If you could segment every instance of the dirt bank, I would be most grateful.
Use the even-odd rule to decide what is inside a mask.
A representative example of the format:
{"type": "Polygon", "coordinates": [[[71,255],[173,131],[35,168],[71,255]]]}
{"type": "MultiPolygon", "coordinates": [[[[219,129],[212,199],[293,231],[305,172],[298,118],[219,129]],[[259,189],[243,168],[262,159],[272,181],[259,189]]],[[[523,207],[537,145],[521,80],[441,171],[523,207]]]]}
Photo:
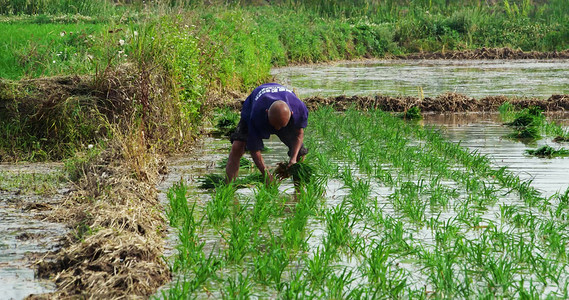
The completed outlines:
{"type": "Polygon", "coordinates": [[[472,50],[450,51],[427,53],[416,53],[405,55],[396,56],[396,58],[403,59],[569,59],[569,50],[548,52],[539,52],[535,51],[525,52],[519,49],[503,48],[485,48],[472,50]]]}
{"type": "Polygon", "coordinates": [[[72,232],[66,238],[68,243],[60,250],[39,260],[37,274],[40,278],[52,278],[57,286],[57,292],[40,295],[31,295],[29,299],[78,298],[111,299],[133,297],[149,297],[159,287],[170,279],[169,270],[162,258],[163,252],[165,224],[162,215],[162,208],[158,200],[156,188],[162,164],[156,155],[133,156],[132,153],[141,153],[142,149],[132,145],[111,145],[111,147],[92,161],[79,167],[84,176],[76,184],[76,190],[46,217],[50,220],[68,224],[72,232]]]}
{"type": "Polygon", "coordinates": [[[402,97],[393,97],[381,95],[371,96],[339,96],[326,98],[317,96],[303,99],[303,100],[311,111],[321,106],[326,105],[330,105],[339,110],[344,110],[353,105],[356,109],[380,109],[386,111],[401,112],[418,105],[422,112],[487,112],[496,111],[500,105],[508,101],[517,107],[522,108],[533,106],[539,106],[545,111],[562,111],[569,110],[569,95],[553,95],[547,99],[510,97],[500,96],[490,96],[478,99],[455,93],[446,93],[433,98],[428,97],[423,99],[408,96],[402,97]]]}
{"type": "MultiPolygon", "coordinates": [[[[552,95],[548,99],[495,96],[489,96],[478,99],[455,93],[445,93],[433,98],[429,97],[421,99],[417,97],[407,96],[399,96],[395,97],[382,95],[370,96],[348,96],[344,95],[331,97],[327,97],[315,96],[302,99],[310,110],[314,110],[321,106],[331,106],[338,110],[344,110],[352,106],[358,109],[380,109],[385,111],[402,112],[414,106],[418,105],[422,112],[490,112],[497,111],[498,107],[505,102],[509,102],[519,108],[523,108],[531,106],[539,106],[545,111],[565,111],[569,110],[569,95],[552,95]]],[[[243,102],[241,98],[231,100],[221,101],[217,103],[217,107],[229,107],[236,110],[240,110],[243,102]]]]}
{"type": "Polygon", "coordinates": [[[163,259],[165,221],[162,214],[163,208],[158,199],[156,188],[163,166],[159,158],[168,145],[159,141],[173,142],[183,140],[185,132],[177,130],[173,124],[180,124],[181,114],[176,112],[176,98],[169,98],[169,90],[160,74],[149,74],[147,65],[141,67],[125,65],[107,69],[96,77],[58,77],[16,81],[0,80],[0,128],[8,128],[12,130],[0,130],[0,160],[35,159],[26,153],[42,154],[40,159],[59,159],[71,156],[70,169],[65,173],[73,179],[73,190],[56,206],[44,213],[47,220],[65,224],[71,233],[62,238],[64,244],[60,249],[36,262],[38,277],[53,279],[58,291],[49,294],[31,295],[32,299],[90,298],[105,299],[148,297],[170,279],[169,269],[163,259]],[[100,149],[91,154],[90,148],[100,149]],[[169,135],[175,129],[176,136],[169,135]]]}

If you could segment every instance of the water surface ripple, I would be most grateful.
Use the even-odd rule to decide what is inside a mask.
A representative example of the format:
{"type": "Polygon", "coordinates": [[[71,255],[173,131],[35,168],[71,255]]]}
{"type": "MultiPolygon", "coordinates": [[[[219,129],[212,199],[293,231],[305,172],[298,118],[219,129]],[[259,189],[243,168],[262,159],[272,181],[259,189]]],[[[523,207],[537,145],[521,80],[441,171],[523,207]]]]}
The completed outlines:
{"type": "Polygon", "coordinates": [[[298,66],[273,69],[272,73],[277,81],[294,88],[299,97],[322,96],[383,94],[393,96],[418,96],[422,90],[424,97],[433,97],[446,92],[455,92],[477,98],[493,95],[522,96],[547,98],[553,94],[569,94],[569,60],[398,60],[375,60],[362,62],[352,62],[322,65],[298,66]]]}

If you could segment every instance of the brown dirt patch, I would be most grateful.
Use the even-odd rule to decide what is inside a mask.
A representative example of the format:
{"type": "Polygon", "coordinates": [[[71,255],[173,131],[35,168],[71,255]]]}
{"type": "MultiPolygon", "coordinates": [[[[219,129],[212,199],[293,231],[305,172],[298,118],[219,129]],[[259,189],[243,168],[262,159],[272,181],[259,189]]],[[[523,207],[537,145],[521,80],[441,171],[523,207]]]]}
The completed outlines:
{"type": "Polygon", "coordinates": [[[525,108],[531,106],[539,106],[545,111],[564,111],[569,110],[569,95],[553,95],[547,99],[510,97],[502,96],[490,96],[479,99],[472,98],[461,94],[453,93],[445,93],[433,98],[428,97],[423,99],[408,96],[400,97],[393,97],[381,95],[371,96],[339,96],[326,98],[317,96],[303,99],[309,110],[314,110],[321,106],[331,106],[338,110],[345,110],[350,107],[358,109],[380,109],[385,111],[402,112],[414,106],[419,106],[422,112],[486,112],[497,111],[498,107],[505,102],[509,102],[519,108],[525,108]]]}
{"type": "Polygon", "coordinates": [[[539,52],[535,51],[525,52],[519,49],[503,48],[487,48],[483,47],[483,48],[472,50],[451,51],[428,53],[418,53],[396,56],[400,59],[569,59],[569,50],[546,52],[539,52]]]}

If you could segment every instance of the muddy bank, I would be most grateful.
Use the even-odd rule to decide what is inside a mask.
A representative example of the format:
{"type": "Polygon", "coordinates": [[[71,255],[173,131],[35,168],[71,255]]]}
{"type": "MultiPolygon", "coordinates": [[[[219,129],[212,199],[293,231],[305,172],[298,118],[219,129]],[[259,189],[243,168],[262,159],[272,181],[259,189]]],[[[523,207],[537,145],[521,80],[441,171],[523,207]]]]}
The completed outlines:
{"type": "Polygon", "coordinates": [[[147,297],[171,278],[169,270],[162,258],[163,252],[164,222],[155,186],[158,181],[162,164],[157,155],[146,154],[134,155],[143,152],[144,145],[114,145],[92,160],[78,167],[83,176],[76,184],[75,190],[57,207],[48,215],[46,219],[67,224],[71,231],[63,248],[37,261],[37,276],[52,279],[57,287],[57,292],[30,296],[31,299],[62,298],[90,298],[103,299],[133,297],[147,297]]]}
{"type": "Polygon", "coordinates": [[[404,59],[569,59],[569,50],[546,52],[531,51],[525,52],[519,49],[503,48],[487,48],[483,47],[483,48],[472,50],[449,51],[430,53],[416,53],[396,56],[395,58],[404,59]]]}
{"type": "MultiPolygon", "coordinates": [[[[565,111],[569,110],[569,95],[552,95],[547,99],[531,98],[496,96],[489,96],[478,99],[460,94],[456,93],[445,93],[433,98],[427,97],[420,99],[419,97],[403,96],[394,97],[382,95],[370,96],[344,96],[326,97],[316,96],[301,99],[307,106],[309,110],[314,110],[322,106],[331,106],[337,110],[345,110],[352,106],[357,109],[380,109],[385,111],[402,112],[414,106],[419,106],[422,112],[491,112],[496,111],[504,102],[508,102],[519,108],[525,108],[531,106],[540,106],[545,112],[565,111]]],[[[215,105],[219,107],[229,107],[236,110],[240,110],[244,101],[240,99],[232,99],[234,100],[220,101],[215,105]]]]}
{"type": "Polygon", "coordinates": [[[428,97],[421,99],[417,97],[393,97],[381,95],[371,96],[339,96],[326,98],[317,96],[303,99],[303,100],[311,111],[321,106],[331,106],[338,110],[344,110],[352,106],[358,109],[380,109],[385,111],[402,112],[414,106],[418,106],[422,112],[488,112],[495,111],[505,102],[509,102],[519,108],[523,108],[531,106],[539,106],[545,111],[564,111],[569,110],[569,95],[553,95],[547,99],[507,97],[503,96],[491,96],[478,99],[455,93],[446,93],[433,98],[428,97]]]}

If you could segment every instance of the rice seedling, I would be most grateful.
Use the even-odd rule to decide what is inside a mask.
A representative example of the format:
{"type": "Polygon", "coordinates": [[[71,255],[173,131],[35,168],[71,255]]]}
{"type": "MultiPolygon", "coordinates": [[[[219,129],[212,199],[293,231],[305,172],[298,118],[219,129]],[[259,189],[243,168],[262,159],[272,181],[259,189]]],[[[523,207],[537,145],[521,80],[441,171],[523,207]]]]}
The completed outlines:
{"type": "Polygon", "coordinates": [[[234,276],[228,278],[226,281],[224,290],[222,292],[222,299],[250,299],[252,290],[251,283],[248,275],[244,275],[241,273],[239,273],[234,276]]]}
{"type": "Polygon", "coordinates": [[[353,293],[358,291],[354,291],[348,292],[346,290],[349,286],[355,279],[352,276],[352,271],[350,271],[345,267],[340,274],[333,273],[327,278],[326,283],[326,287],[325,291],[322,296],[329,299],[353,299],[353,297],[357,296],[353,293]]]}
{"type": "Polygon", "coordinates": [[[205,208],[208,219],[211,224],[218,225],[230,214],[231,204],[233,204],[233,201],[235,193],[235,188],[231,185],[218,185],[215,190],[211,200],[207,203],[205,208]]]}
{"type": "Polygon", "coordinates": [[[289,276],[289,281],[283,283],[283,289],[280,296],[284,299],[293,299],[297,300],[302,299],[312,299],[316,297],[310,289],[309,286],[309,282],[303,278],[301,270],[300,272],[292,272],[289,276]]]}
{"type": "MultiPolygon", "coordinates": [[[[241,157],[240,160],[239,165],[240,169],[250,169],[253,165],[253,163],[248,159],[244,157],[241,157]]],[[[227,165],[228,158],[223,158],[218,165],[218,168],[223,168],[224,170],[227,165]]]]}
{"type": "Polygon", "coordinates": [[[305,273],[305,279],[310,282],[314,289],[320,289],[322,284],[325,280],[332,272],[331,262],[331,258],[330,254],[326,248],[322,248],[318,247],[313,253],[312,258],[307,258],[305,261],[306,266],[305,273]]]}
{"type": "Polygon", "coordinates": [[[226,233],[222,236],[227,244],[225,256],[227,261],[231,263],[239,263],[243,258],[246,255],[251,251],[251,245],[256,243],[254,240],[253,229],[247,220],[242,218],[242,216],[238,213],[233,213],[230,219],[226,233]]]}
{"type": "Polygon", "coordinates": [[[350,213],[342,203],[340,206],[331,208],[330,210],[326,211],[325,215],[327,230],[327,234],[324,242],[326,249],[330,249],[334,251],[348,246],[352,238],[352,229],[356,223],[356,220],[350,218],[350,213]]]}
{"type": "Polygon", "coordinates": [[[266,247],[263,251],[264,255],[258,256],[254,262],[253,261],[256,279],[261,283],[268,285],[273,284],[276,290],[280,291],[284,288],[283,281],[283,277],[286,268],[290,263],[288,251],[277,241],[277,237],[271,236],[266,247]]]}

